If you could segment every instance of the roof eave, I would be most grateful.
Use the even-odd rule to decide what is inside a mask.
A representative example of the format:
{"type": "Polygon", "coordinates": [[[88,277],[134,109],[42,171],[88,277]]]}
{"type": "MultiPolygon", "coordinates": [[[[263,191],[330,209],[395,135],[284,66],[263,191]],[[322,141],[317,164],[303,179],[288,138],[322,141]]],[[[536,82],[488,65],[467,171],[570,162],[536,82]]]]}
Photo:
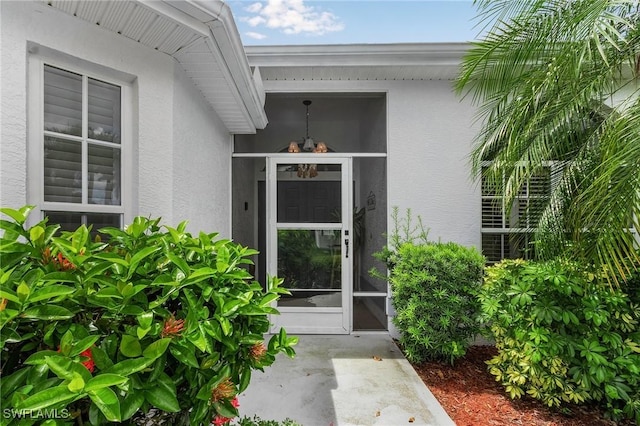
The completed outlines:
{"type": "Polygon", "coordinates": [[[221,0],[188,0],[184,1],[164,0],[160,2],[153,0],[139,0],[142,4],[199,33],[206,38],[207,45],[212,48],[212,54],[217,57],[225,78],[233,89],[235,98],[242,106],[247,120],[251,125],[241,129],[236,126],[228,126],[234,133],[254,133],[256,129],[263,129],[268,122],[264,108],[263,97],[259,91],[244,51],[239,34],[228,5],[221,0]]]}
{"type": "Polygon", "coordinates": [[[297,45],[245,46],[245,51],[250,60],[251,66],[370,66],[447,65],[458,64],[470,47],[470,43],[398,43],[396,44],[356,44],[334,45],[297,45]]]}
{"type": "MultiPolygon", "coordinates": [[[[208,44],[215,48],[226,66],[224,67],[225,79],[233,83],[233,86],[237,92],[238,100],[243,104],[247,114],[254,126],[253,132],[257,129],[263,129],[268,122],[264,108],[264,95],[259,92],[255,77],[252,73],[230,8],[226,3],[220,0],[189,0],[183,1],[163,0],[163,2],[192,17],[198,22],[194,24],[195,29],[199,27],[198,23],[206,25],[208,32],[208,44]]],[[[153,5],[158,2],[145,0],[147,4],[153,5]]]]}

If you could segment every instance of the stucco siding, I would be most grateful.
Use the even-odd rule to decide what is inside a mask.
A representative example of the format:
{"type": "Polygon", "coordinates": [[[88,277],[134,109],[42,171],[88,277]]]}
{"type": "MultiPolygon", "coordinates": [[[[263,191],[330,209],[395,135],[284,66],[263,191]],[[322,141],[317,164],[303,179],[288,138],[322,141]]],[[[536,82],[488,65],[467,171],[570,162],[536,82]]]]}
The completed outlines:
{"type": "Polygon", "coordinates": [[[231,234],[230,210],[231,196],[231,145],[229,132],[205,101],[202,95],[193,85],[179,65],[175,64],[174,117],[173,139],[174,143],[173,188],[174,199],[173,214],[176,223],[185,219],[189,220],[188,230],[192,232],[218,232],[227,239],[231,234]]]}
{"type": "Polygon", "coordinates": [[[27,157],[28,149],[28,63],[30,55],[38,55],[40,51],[57,52],[68,61],[76,62],[80,68],[94,67],[130,84],[132,95],[127,109],[132,125],[129,142],[133,144],[128,182],[132,194],[126,223],[135,215],[162,217],[164,223],[175,225],[182,220],[189,218],[192,229],[230,233],[229,193],[230,189],[230,147],[228,131],[174,59],[123,37],[39,3],[1,1],[1,74],[2,106],[0,127],[1,137],[0,205],[17,207],[29,202],[27,157]]]}
{"type": "Polygon", "coordinates": [[[389,206],[399,206],[401,216],[406,208],[411,208],[414,215],[421,216],[432,240],[452,241],[465,245],[480,246],[480,192],[470,173],[469,155],[476,129],[473,123],[474,109],[454,96],[450,81],[397,82],[389,92],[388,103],[389,120],[388,133],[389,178],[389,206]]]}
{"type": "Polygon", "coordinates": [[[0,63],[0,100],[1,104],[0,117],[0,205],[5,206],[18,207],[27,203],[26,195],[27,161],[26,136],[27,132],[26,109],[26,76],[27,72],[26,45],[24,38],[25,25],[29,23],[16,19],[11,19],[11,10],[19,4],[12,2],[0,2],[0,52],[2,56],[0,63]]]}

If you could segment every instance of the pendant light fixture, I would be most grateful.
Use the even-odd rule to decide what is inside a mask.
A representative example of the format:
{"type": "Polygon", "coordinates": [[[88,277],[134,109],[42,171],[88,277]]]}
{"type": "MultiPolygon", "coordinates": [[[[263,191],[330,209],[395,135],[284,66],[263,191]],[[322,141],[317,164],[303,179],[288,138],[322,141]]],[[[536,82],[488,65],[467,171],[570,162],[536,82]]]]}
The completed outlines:
{"type": "MultiPolygon", "coordinates": [[[[325,153],[329,150],[324,142],[318,142],[317,145],[309,135],[309,107],[313,101],[304,99],[303,103],[306,108],[306,133],[301,142],[291,141],[289,144],[288,152],[291,153],[309,152],[318,153],[325,153]]],[[[297,173],[298,177],[305,178],[309,177],[310,178],[317,176],[317,164],[299,164],[298,166],[297,173]]]]}

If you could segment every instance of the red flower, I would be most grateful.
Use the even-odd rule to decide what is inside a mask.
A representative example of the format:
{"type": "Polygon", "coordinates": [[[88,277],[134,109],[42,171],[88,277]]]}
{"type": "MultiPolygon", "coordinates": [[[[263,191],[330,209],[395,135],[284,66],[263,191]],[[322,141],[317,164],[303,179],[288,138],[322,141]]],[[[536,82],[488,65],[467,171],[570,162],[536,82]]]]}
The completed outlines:
{"type": "Polygon", "coordinates": [[[93,373],[95,368],[95,364],[93,360],[92,355],[91,348],[88,348],[80,354],[81,356],[86,357],[89,359],[87,360],[82,362],[83,366],[85,366],[90,373],[93,373]]]}
{"type": "Polygon", "coordinates": [[[213,425],[217,426],[221,426],[226,425],[233,419],[231,418],[229,418],[218,415],[216,415],[213,420],[213,425]]]}
{"type": "Polygon", "coordinates": [[[239,408],[240,405],[237,397],[234,397],[232,401],[231,402],[232,406],[235,408],[239,408]]]}
{"type": "Polygon", "coordinates": [[[184,328],[184,320],[176,320],[174,316],[172,315],[165,320],[163,328],[161,335],[162,338],[167,337],[178,337],[184,328]]]}
{"type": "Polygon", "coordinates": [[[59,252],[56,259],[54,259],[54,261],[57,265],[58,269],[63,270],[61,271],[71,270],[75,269],[75,265],[68,260],[63,254],[59,252]]]}

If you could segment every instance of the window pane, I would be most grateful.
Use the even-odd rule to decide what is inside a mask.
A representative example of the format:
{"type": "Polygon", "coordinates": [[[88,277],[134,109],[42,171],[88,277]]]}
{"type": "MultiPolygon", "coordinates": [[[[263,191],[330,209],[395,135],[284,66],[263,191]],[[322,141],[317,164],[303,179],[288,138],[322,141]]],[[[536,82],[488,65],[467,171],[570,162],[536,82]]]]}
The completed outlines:
{"type": "Polygon", "coordinates": [[[82,76],[53,67],[45,65],[44,74],[44,129],[46,130],[78,136],[82,136],[82,76]]]}
{"type": "MultiPolygon", "coordinates": [[[[86,215],[86,220],[87,226],[92,225],[92,230],[91,235],[95,236],[101,228],[108,227],[122,228],[121,223],[121,214],[110,214],[92,213],[86,215]]],[[[106,235],[101,235],[102,240],[105,240],[106,235]]]]}
{"type": "Polygon", "coordinates": [[[52,212],[46,211],[45,216],[49,219],[48,223],[51,225],[56,224],[62,225],[59,231],[75,231],[82,223],[82,213],[58,212],[52,212]]]}
{"type": "Polygon", "coordinates": [[[341,291],[325,291],[303,290],[292,290],[290,295],[282,295],[278,302],[278,307],[340,307],[342,304],[342,295],[341,291]]]}
{"type": "MultiPolygon", "coordinates": [[[[387,295],[387,282],[379,279],[375,279],[370,277],[363,273],[360,277],[354,277],[354,292],[374,292],[387,295]]],[[[386,271],[386,267],[382,272],[384,273],[386,271]]]]}
{"type": "Polygon", "coordinates": [[[90,204],[114,205],[120,205],[120,171],[120,149],[90,144],[88,151],[88,169],[89,175],[88,190],[89,188],[88,200],[90,204]]]}
{"type": "Polygon", "coordinates": [[[121,88],[111,84],[92,79],[88,80],[88,134],[89,138],[112,142],[116,143],[120,143],[121,131],[121,88]]]}
{"type": "Polygon", "coordinates": [[[482,253],[486,258],[489,263],[497,262],[504,258],[504,254],[509,252],[508,243],[505,239],[504,235],[500,234],[482,234],[482,253]]]}
{"type": "Polygon", "coordinates": [[[359,297],[355,296],[353,300],[353,326],[354,330],[387,330],[387,317],[385,311],[386,297],[369,296],[359,297]]]}
{"type": "Polygon", "coordinates": [[[482,199],[482,228],[502,228],[503,226],[502,201],[499,199],[482,199]]]}
{"type": "MultiPolygon", "coordinates": [[[[57,224],[61,226],[59,232],[64,231],[68,231],[72,232],[81,226],[82,223],[92,227],[90,234],[94,239],[98,232],[101,228],[108,227],[122,228],[121,223],[121,214],[111,214],[93,213],[89,214],[53,211],[46,211],[44,216],[48,217],[50,225],[57,224]]],[[[106,242],[108,236],[101,234],[101,239],[106,242]]]]}
{"type": "Polygon", "coordinates": [[[52,137],[45,137],[44,144],[44,201],[75,203],[82,203],[82,153],[81,143],[52,137]]]}
{"type": "Polygon", "coordinates": [[[292,291],[292,296],[282,300],[277,304],[283,306],[341,306],[341,263],[342,249],[339,230],[278,230],[278,276],[284,279],[284,287],[292,291]],[[302,305],[298,305],[294,303],[305,303],[302,305]]]}
{"type": "MultiPolygon", "coordinates": [[[[318,222],[340,223],[341,199],[341,181],[321,181],[309,179],[299,179],[297,180],[282,180],[278,182],[277,193],[277,222],[305,223],[318,222]]],[[[320,171],[325,165],[316,165],[320,171]]]]}

